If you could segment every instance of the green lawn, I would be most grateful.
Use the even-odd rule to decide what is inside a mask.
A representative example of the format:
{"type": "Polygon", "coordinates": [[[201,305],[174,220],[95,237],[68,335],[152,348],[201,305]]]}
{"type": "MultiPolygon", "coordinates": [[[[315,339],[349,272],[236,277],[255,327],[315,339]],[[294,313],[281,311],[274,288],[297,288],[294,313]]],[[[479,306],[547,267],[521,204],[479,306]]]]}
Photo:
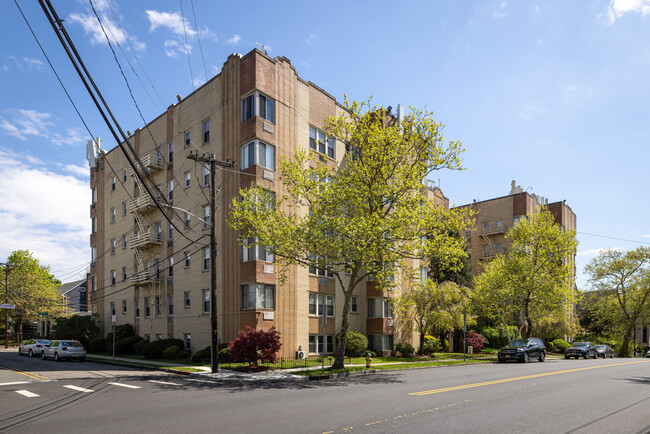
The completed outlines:
{"type": "MultiPolygon", "coordinates": [[[[469,363],[485,363],[494,361],[489,359],[469,359],[465,361],[461,360],[429,361],[421,362],[417,363],[413,362],[401,363],[396,363],[381,365],[376,365],[372,364],[370,369],[375,370],[389,370],[408,369],[428,367],[443,366],[455,365],[469,363]]],[[[365,366],[355,366],[339,370],[307,370],[295,372],[296,375],[325,375],[337,373],[361,371],[366,370],[365,366]]]]}

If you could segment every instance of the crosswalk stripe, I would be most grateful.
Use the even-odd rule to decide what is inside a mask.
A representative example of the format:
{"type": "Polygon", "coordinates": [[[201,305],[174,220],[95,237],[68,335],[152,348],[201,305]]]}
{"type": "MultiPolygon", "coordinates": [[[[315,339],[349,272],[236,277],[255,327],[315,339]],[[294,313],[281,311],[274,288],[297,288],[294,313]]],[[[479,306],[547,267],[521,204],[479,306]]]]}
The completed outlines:
{"type": "Polygon", "coordinates": [[[31,382],[25,381],[17,381],[19,382],[14,382],[0,383],[0,386],[16,385],[21,384],[27,384],[31,382]]]}
{"type": "Polygon", "coordinates": [[[94,392],[94,390],[84,388],[72,385],[64,385],[64,387],[74,390],[86,393],[94,392]]]}
{"type": "Polygon", "coordinates": [[[150,382],[160,384],[169,385],[180,386],[180,384],[171,382],[168,382],[156,380],[147,380],[150,382]]]}
{"type": "Polygon", "coordinates": [[[16,393],[18,393],[24,396],[29,398],[33,397],[37,397],[41,395],[39,395],[26,390],[16,390],[16,393]]]}
{"type": "Polygon", "coordinates": [[[113,383],[107,383],[109,384],[132,389],[138,389],[142,387],[140,386],[138,386],[126,384],[115,382],[111,382],[113,383]]]}

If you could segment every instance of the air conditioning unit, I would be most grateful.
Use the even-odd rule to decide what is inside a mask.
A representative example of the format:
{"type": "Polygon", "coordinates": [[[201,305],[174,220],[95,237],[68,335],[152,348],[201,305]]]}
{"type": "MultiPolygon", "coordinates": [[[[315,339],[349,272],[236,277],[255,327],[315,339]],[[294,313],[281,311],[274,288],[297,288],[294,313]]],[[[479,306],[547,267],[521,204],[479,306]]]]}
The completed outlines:
{"type": "Polygon", "coordinates": [[[274,320],[274,312],[272,311],[270,312],[267,311],[263,312],[263,319],[267,321],[274,320]]]}
{"type": "Polygon", "coordinates": [[[389,319],[386,321],[386,325],[389,327],[393,327],[394,323],[394,320],[393,319],[389,319]]]}
{"type": "Polygon", "coordinates": [[[305,351],[297,351],[296,354],[296,359],[304,360],[307,356],[305,351]]]}

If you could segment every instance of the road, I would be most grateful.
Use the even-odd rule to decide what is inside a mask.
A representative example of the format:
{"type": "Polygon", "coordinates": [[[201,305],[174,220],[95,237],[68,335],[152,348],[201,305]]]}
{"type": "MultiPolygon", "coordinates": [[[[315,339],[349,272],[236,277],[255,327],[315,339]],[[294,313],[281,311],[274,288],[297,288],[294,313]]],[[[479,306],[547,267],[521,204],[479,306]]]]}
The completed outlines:
{"type": "Polygon", "coordinates": [[[268,433],[412,432],[417,433],[501,433],[505,431],[544,433],[646,433],[650,431],[650,359],[548,360],[544,362],[471,365],[388,372],[337,380],[302,382],[223,380],[136,370],[95,363],[42,361],[0,351],[0,432],[91,432],[95,433],[142,432],[172,433],[187,432],[268,433]]]}

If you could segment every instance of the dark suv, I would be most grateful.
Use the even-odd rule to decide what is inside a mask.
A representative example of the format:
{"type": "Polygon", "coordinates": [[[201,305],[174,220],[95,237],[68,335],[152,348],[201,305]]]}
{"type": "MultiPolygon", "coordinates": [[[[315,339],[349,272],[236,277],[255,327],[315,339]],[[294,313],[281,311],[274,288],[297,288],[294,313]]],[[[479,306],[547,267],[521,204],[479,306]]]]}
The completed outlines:
{"type": "Polygon", "coordinates": [[[516,360],[523,363],[527,363],[531,359],[536,359],[541,362],[545,362],[546,350],[545,346],[541,340],[537,338],[522,338],[520,339],[515,339],[509,342],[508,345],[502,348],[498,352],[498,361],[502,363],[508,360],[516,360]]]}
{"type": "Polygon", "coordinates": [[[590,342],[574,342],[570,347],[566,349],[565,354],[565,359],[569,359],[570,357],[574,357],[577,359],[580,357],[586,358],[585,359],[593,357],[595,360],[598,356],[597,350],[594,345],[590,342]]]}

